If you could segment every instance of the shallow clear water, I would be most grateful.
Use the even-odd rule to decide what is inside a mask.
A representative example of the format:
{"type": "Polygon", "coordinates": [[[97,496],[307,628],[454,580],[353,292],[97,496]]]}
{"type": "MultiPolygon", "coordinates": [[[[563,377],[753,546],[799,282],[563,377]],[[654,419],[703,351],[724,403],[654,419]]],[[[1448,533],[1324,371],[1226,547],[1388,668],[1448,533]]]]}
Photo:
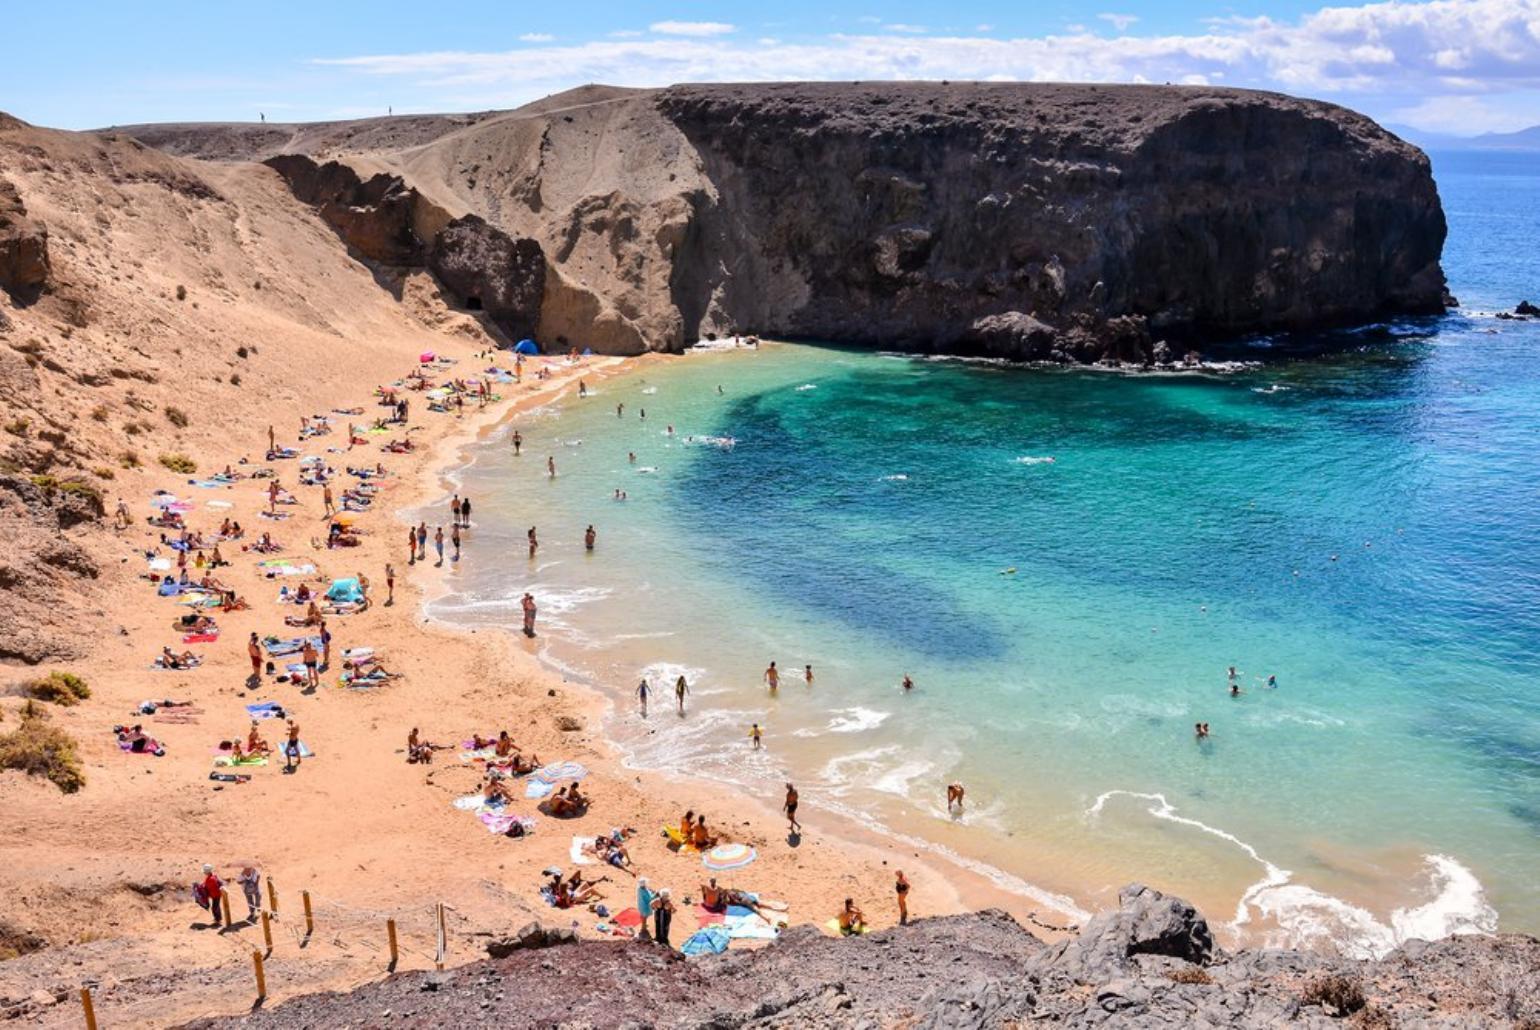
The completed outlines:
{"type": "Polygon", "coordinates": [[[546,658],[615,692],[613,731],[638,765],[735,780],[770,797],[787,774],[823,808],[1003,872],[1002,881],[1076,915],[1137,876],[1191,897],[1240,939],[1302,941],[1326,937],[1351,950],[1382,951],[1399,939],[1474,928],[1540,929],[1540,553],[1540,326],[1492,319],[1540,283],[1540,167],[1532,156],[1434,155],[1452,233],[1444,264],[1467,312],[1364,334],[1340,357],[1220,373],[1156,376],[1003,367],[801,346],[701,355],[602,384],[593,394],[521,419],[526,452],[515,459],[501,433],[482,446],[459,480],[478,508],[473,543],[434,614],[459,621],[517,625],[517,598],[528,588],[539,598],[546,658]],[[942,792],[954,780],[968,785],[969,813],[950,819],[942,792]],[[670,684],[683,671],[691,686],[686,717],[673,714],[670,684]],[[658,691],[644,720],[633,695],[643,675],[658,691]],[[784,671],[778,697],[760,679],[771,659],[784,671]],[[753,752],[746,734],[754,721],[765,727],[767,749],[753,752]],[[543,547],[527,562],[523,534],[537,524],[543,547]],[[1235,665],[1243,694],[1228,696],[1226,667],[1235,665]],[[583,553],[583,528],[598,529],[597,552],[583,553]],[[1191,729],[1201,719],[1214,735],[1199,745],[1191,729]]]}

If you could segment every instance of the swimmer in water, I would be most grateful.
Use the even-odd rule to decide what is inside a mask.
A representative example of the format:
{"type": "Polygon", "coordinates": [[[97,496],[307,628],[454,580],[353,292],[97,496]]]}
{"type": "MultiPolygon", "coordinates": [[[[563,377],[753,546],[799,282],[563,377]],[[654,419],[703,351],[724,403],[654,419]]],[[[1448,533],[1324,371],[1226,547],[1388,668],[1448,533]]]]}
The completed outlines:
{"type": "Polygon", "coordinates": [[[1228,667],[1228,680],[1233,681],[1237,679],[1237,670],[1235,666],[1232,665],[1228,667]]]}
{"type": "Polygon", "coordinates": [[[579,380],[579,397],[587,397],[588,392],[586,384],[583,380],[579,380]]]}
{"type": "Polygon", "coordinates": [[[623,417],[624,404],[622,403],[618,403],[616,409],[617,417],[623,417]]]}
{"type": "Polygon", "coordinates": [[[634,464],[636,460],[636,456],[634,452],[628,452],[628,459],[629,463],[634,464]]]}
{"type": "Polygon", "coordinates": [[[639,415],[641,420],[645,420],[646,416],[644,407],[643,409],[639,409],[639,415]]]}
{"type": "Polygon", "coordinates": [[[538,546],[536,527],[532,526],[528,531],[527,535],[528,543],[528,554],[531,559],[535,557],[538,546]]]}
{"type": "Polygon", "coordinates": [[[594,550],[596,539],[596,531],[591,523],[585,532],[584,538],[585,542],[585,548],[589,553],[594,550]]]}
{"type": "Polygon", "coordinates": [[[1266,684],[1268,688],[1276,688],[1277,684],[1276,675],[1270,673],[1267,678],[1266,684]]]}
{"type": "Polygon", "coordinates": [[[556,467],[553,456],[549,456],[547,464],[549,478],[555,478],[556,474],[556,467]]]}
{"type": "Polygon", "coordinates": [[[717,387],[717,391],[719,395],[723,395],[724,393],[723,387],[719,384],[717,387]]]}
{"type": "Polygon", "coordinates": [[[1195,735],[1196,739],[1201,740],[1206,739],[1209,735],[1208,724],[1204,722],[1195,723],[1195,735]]]}
{"type": "Polygon", "coordinates": [[[763,676],[765,682],[772,693],[778,689],[779,683],[779,674],[775,660],[771,661],[763,676]]]}
{"type": "Polygon", "coordinates": [[[810,686],[814,681],[814,675],[812,666],[809,664],[804,666],[804,674],[805,682],[810,686]]]}
{"type": "Polygon", "coordinates": [[[671,436],[674,435],[674,429],[671,423],[666,428],[666,433],[671,436]]]}
{"type": "Polygon", "coordinates": [[[914,687],[914,683],[911,677],[907,674],[905,674],[900,685],[905,692],[911,691],[914,687]]]}
{"type": "Polygon", "coordinates": [[[1229,686],[1229,693],[1231,697],[1238,697],[1243,692],[1238,683],[1232,681],[1229,686]]]}
{"type": "Polygon", "coordinates": [[[522,434],[517,430],[515,430],[512,437],[512,441],[516,457],[520,454],[522,443],[522,434]]]}

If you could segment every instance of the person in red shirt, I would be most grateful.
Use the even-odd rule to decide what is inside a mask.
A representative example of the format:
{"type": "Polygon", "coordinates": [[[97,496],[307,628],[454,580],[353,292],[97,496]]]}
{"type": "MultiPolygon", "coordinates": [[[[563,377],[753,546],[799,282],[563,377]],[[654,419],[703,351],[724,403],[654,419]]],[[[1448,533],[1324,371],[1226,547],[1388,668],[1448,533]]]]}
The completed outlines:
{"type": "Polygon", "coordinates": [[[203,869],[205,877],[202,883],[203,888],[210,905],[214,926],[218,927],[222,924],[221,909],[221,902],[223,895],[223,883],[214,872],[214,867],[210,864],[204,864],[203,869]]]}

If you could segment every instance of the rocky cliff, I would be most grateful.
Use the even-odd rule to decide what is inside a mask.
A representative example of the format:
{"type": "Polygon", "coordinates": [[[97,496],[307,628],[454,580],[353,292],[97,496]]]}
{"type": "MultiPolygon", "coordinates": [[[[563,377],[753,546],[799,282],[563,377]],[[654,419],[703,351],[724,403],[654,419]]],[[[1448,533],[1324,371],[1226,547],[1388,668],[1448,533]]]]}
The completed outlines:
{"type": "Polygon", "coordinates": [[[1261,92],[1193,87],[948,83],[696,85],[644,91],[587,87],[508,113],[288,127],[243,134],[228,126],[141,127],[128,130],[166,149],[215,157],[270,157],[274,146],[356,167],[361,183],[383,174],[451,217],[476,216],[509,238],[480,250],[500,260],[522,239],[539,245],[545,273],[538,289],[526,283],[517,320],[531,323],[545,340],[621,352],[677,348],[708,335],[750,332],[914,349],[986,352],[1033,359],[1150,361],[1211,341],[1256,332],[1309,330],[1443,308],[1444,219],[1426,156],[1360,115],[1332,105],[1261,92]]]}
{"type": "Polygon", "coordinates": [[[248,1027],[396,1026],[806,1028],[840,1027],[989,1028],[1033,1025],[1177,1027],[1359,1026],[1537,1026],[1540,1019],[1540,942],[1530,937],[1461,937],[1410,943],[1381,961],[1365,962],[1290,951],[1221,952],[1214,948],[1204,918],[1181,900],[1135,884],[1121,892],[1119,909],[1097,916],[1074,940],[1046,945],[999,911],[924,920],[861,938],[834,940],[808,925],[793,928],[762,950],[688,960],[651,944],[570,942],[570,934],[529,929],[489,948],[504,956],[444,973],[408,973],[344,994],[315,995],[229,1022],[248,1027]]]}

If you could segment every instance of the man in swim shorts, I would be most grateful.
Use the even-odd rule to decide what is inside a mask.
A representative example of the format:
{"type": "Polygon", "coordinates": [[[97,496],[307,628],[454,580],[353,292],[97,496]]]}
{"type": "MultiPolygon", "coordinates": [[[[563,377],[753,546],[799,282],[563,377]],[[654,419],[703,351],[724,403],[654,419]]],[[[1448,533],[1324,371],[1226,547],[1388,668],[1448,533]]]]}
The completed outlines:
{"type": "Polygon", "coordinates": [[[789,782],[786,785],[786,794],[783,809],[788,819],[789,831],[792,835],[800,834],[801,827],[796,817],[796,813],[799,802],[799,796],[793,784],[789,782]]]}

